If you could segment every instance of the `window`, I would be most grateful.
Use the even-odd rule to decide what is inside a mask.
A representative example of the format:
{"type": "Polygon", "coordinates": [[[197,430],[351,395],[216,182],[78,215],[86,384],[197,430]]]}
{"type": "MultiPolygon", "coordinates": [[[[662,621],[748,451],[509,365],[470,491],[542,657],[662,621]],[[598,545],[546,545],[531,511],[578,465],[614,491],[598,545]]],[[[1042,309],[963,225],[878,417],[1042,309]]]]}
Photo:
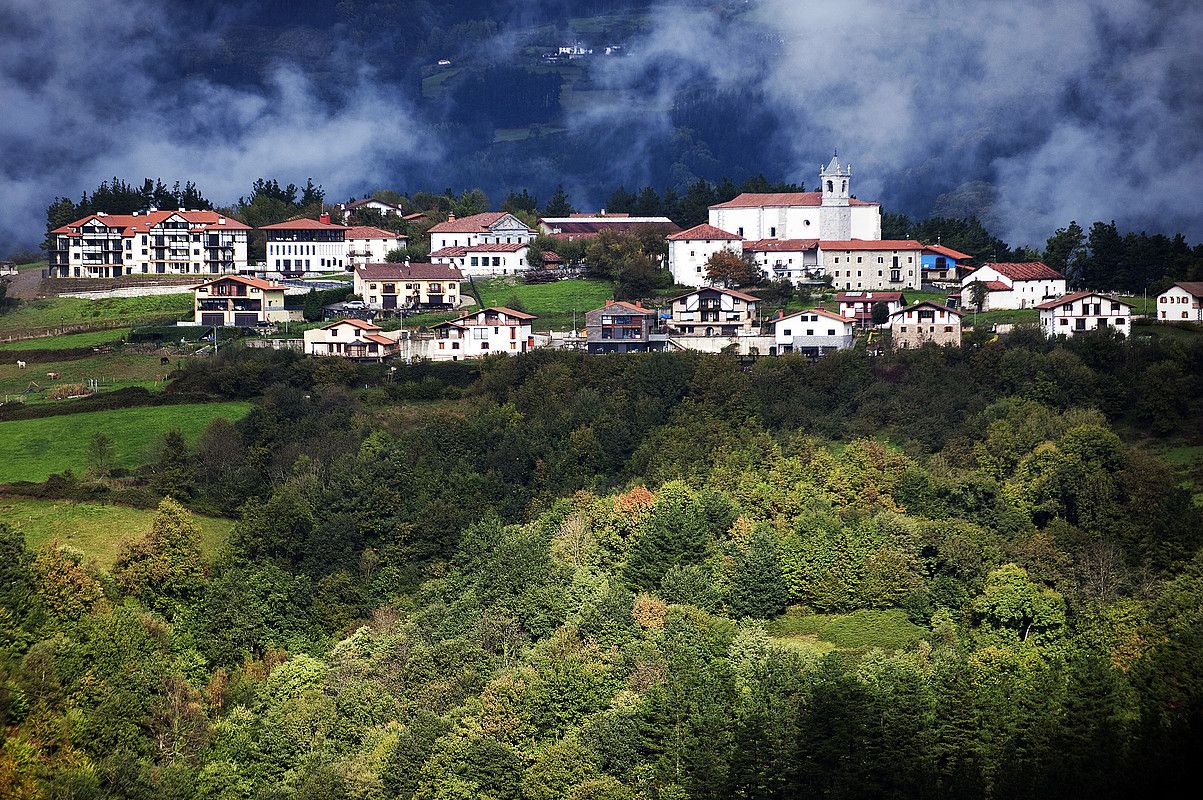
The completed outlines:
{"type": "Polygon", "coordinates": [[[781,333],[785,336],[791,336],[791,330],[789,329],[784,329],[781,333]]]}
{"type": "Polygon", "coordinates": [[[944,331],[944,332],[948,333],[952,333],[953,331],[953,327],[951,326],[945,326],[944,331]]]}
{"type": "Polygon", "coordinates": [[[807,329],[806,331],[806,335],[808,336],[812,336],[815,334],[814,333],[813,329],[807,329]]]}
{"type": "Polygon", "coordinates": [[[829,329],[827,333],[828,336],[834,336],[837,334],[836,333],[835,329],[829,329]]]}
{"type": "Polygon", "coordinates": [[[770,237],[776,237],[777,229],[776,227],[771,227],[770,230],[770,237]]]}

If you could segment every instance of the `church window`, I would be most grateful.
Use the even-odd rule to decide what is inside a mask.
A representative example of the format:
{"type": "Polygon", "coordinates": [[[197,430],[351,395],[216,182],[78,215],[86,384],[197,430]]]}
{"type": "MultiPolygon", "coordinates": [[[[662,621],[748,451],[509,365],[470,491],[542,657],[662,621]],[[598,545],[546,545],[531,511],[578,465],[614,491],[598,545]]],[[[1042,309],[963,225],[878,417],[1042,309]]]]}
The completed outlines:
{"type": "Polygon", "coordinates": [[[804,220],[804,226],[809,226],[811,225],[811,221],[809,219],[805,219],[807,220],[804,220]]]}
{"type": "Polygon", "coordinates": [[[842,181],[842,186],[841,191],[844,193],[848,192],[847,191],[847,181],[845,180],[846,181],[842,181]]]}
{"type": "Polygon", "coordinates": [[[827,183],[827,190],[830,194],[830,192],[834,192],[834,185],[832,181],[828,180],[827,183]]]}

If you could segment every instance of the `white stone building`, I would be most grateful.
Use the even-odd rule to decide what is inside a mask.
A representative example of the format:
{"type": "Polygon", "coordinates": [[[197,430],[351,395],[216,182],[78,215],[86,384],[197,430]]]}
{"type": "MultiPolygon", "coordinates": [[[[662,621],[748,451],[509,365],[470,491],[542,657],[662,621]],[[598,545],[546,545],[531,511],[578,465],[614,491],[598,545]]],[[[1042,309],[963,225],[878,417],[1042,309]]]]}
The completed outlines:
{"type": "Polygon", "coordinates": [[[737,255],[743,255],[743,242],[740,236],[721,229],[709,224],[702,224],[667,237],[669,248],[668,252],[669,268],[676,283],[685,286],[701,287],[710,284],[706,269],[706,262],[715,253],[725,248],[737,255]]]}
{"type": "Polygon", "coordinates": [[[456,267],[466,276],[475,277],[520,274],[530,268],[528,257],[529,247],[526,243],[481,243],[476,245],[447,247],[435,251],[430,254],[431,263],[444,264],[456,267]]]}
{"type": "Polygon", "coordinates": [[[1157,319],[1161,321],[1180,321],[1203,322],[1203,282],[1178,282],[1157,297],[1157,319]]]}
{"type": "Polygon", "coordinates": [[[189,274],[195,275],[236,273],[247,269],[247,242],[249,227],[218,212],[180,209],[127,215],[96,213],[51,231],[48,258],[48,276],[66,278],[116,278],[124,275],[189,274]]]}
{"type": "Polygon", "coordinates": [[[515,216],[506,212],[488,212],[457,219],[453,213],[447,221],[436,224],[429,229],[431,252],[450,247],[468,247],[484,244],[526,244],[535,238],[535,232],[515,216]]]}
{"type": "Polygon", "coordinates": [[[846,349],[852,346],[855,327],[854,321],[821,308],[812,308],[774,319],[770,324],[773,332],[775,354],[802,353],[818,357],[832,350],[846,349]]]}
{"type": "Polygon", "coordinates": [[[851,166],[842,164],[836,156],[827,166],[820,169],[821,190],[814,192],[782,193],[744,193],[730,201],[709,207],[709,224],[736,234],[745,240],[778,239],[876,240],[881,238],[881,204],[854,199],[850,194],[851,166]]]}
{"type": "Polygon", "coordinates": [[[987,292],[987,299],[981,310],[1019,309],[1033,307],[1066,294],[1067,284],[1064,276],[1040,262],[1019,263],[988,263],[968,274],[961,280],[961,295],[964,308],[973,308],[971,285],[980,280],[985,285],[987,292]]]}
{"type": "Polygon", "coordinates": [[[708,286],[666,301],[671,309],[670,332],[681,335],[711,337],[728,337],[756,334],[761,298],[731,289],[708,286]]]}
{"type": "Polygon", "coordinates": [[[894,349],[904,349],[917,348],[927,344],[959,346],[961,342],[961,328],[962,312],[931,301],[925,300],[892,313],[890,317],[891,342],[894,349]]]}
{"type": "Polygon", "coordinates": [[[349,271],[357,265],[386,262],[388,253],[405,248],[407,239],[404,235],[371,226],[355,226],[345,229],[345,239],[347,244],[346,267],[349,271]]]}
{"type": "Polygon", "coordinates": [[[266,234],[266,267],[268,271],[288,275],[301,275],[311,273],[330,273],[347,272],[348,266],[346,227],[330,223],[329,214],[323,213],[319,220],[297,219],[261,227],[266,234]]]}
{"type": "Polygon", "coordinates": [[[495,354],[505,354],[514,355],[534,349],[535,343],[532,327],[533,315],[503,307],[491,307],[475,311],[453,320],[434,326],[435,339],[430,343],[427,355],[433,361],[455,361],[495,354]]]}
{"type": "Polygon", "coordinates": [[[399,216],[403,214],[403,209],[397,205],[369,197],[339,205],[339,207],[344,225],[349,225],[352,215],[356,212],[362,210],[376,211],[385,216],[395,215],[399,216]]]}
{"type": "Polygon", "coordinates": [[[821,277],[823,272],[819,259],[819,241],[815,239],[804,240],[796,239],[765,239],[743,242],[742,247],[744,252],[751,253],[757,264],[770,279],[787,279],[796,283],[821,277]]]}
{"type": "Polygon", "coordinates": [[[905,296],[902,292],[880,291],[845,291],[837,294],[835,300],[840,315],[855,322],[858,327],[872,327],[873,308],[880,304],[884,305],[888,317],[908,304],[905,296]]]}
{"type": "Polygon", "coordinates": [[[1040,326],[1045,335],[1051,337],[1061,335],[1072,336],[1085,331],[1111,327],[1126,336],[1129,332],[1131,319],[1131,304],[1116,297],[1090,291],[1082,291],[1066,295],[1037,305],[1040,313],[1040,326]]]}

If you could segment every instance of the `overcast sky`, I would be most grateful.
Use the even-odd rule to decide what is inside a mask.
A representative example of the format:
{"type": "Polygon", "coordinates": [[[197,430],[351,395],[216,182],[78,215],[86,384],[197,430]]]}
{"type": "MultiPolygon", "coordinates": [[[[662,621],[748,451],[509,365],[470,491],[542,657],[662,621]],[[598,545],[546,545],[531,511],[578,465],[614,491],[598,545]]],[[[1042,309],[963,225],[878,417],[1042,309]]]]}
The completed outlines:
{"type": "MultiPolygon", "coordinates": [[[[763,0],[733,18],[717,7],[669,6],[650,14],[651,29],[628,42],[630,58],[606,61],[594,78],[606,98],[570,116],[568,136],[611,150],[603,168],[577,174],[536,161],[514,167],[546,184],[562,179],[581,203],[598,202],[618,184],[664,173],[648,162],[657,144],[673,136],[672,111],[684,87],[700,85],[757,98],[773,121],[755,158],[767,176],[814,183],[818,164],[835,148],[854,165],[855,193],[916,214],[983,206],[983,198],[995,198],[988,217],[996,233],[1015,244],[1038,244],[1068,220],[1116,219],[1124,227],[1203,235],[1203,3],[1190,0],[1018,0],[980,3],[945,0],[763,0]]],[[[197,2],[175,6],[142,0],[0,0],[0,251],[41,240],[46,205],[56,194],[76,197],[105,177],[191,179],[216,203],[233,203],[259,175],[301,183],[312,175],[334,201],[381,186],[435,189],[487,183],[469,153],[457,151],[409,87],[389,80],[395,65],[377,56],[367,60],[341,35],[332,37],[318,74],[307,50],[271,41],[255,74],[239,80],[195,66],[220,59],[231,29],[248,22],[223,4],[197,2]]],[[[491,44],[502,55],[517,42],[509,30],[491,44]]],[[[537,16],[538,2],[518,3],[525,21],[537,16]]],[[[394,31],[397,53],[405,52],[405,31],[394,31]]],[[[750,111],[733,102],[732,115],[750,111]]]]}

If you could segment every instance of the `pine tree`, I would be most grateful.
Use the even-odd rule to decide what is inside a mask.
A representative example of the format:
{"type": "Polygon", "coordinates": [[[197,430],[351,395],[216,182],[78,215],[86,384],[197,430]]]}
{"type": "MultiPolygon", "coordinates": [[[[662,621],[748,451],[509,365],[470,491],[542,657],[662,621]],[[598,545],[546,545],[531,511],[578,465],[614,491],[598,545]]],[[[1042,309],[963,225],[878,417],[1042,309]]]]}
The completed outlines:
{"type": "Polygon", "coordinates": [[[562,184],[556,186],[552,197],[544,209],[544,216],[556,218],[567,217],[571,215],[575,210],[569,201],[568,196],[562,184]]]}
{"type": "Polygon", "coordinates": [[[775,536],[762,527],[754,531],[747,544],[735,557],[735,565],[728,602],[731,616],[738,618],[747,617],[766,619],[775,617],[783,612],[788,601],[788,589],[783,574],[779,550],[775,536]]]}

